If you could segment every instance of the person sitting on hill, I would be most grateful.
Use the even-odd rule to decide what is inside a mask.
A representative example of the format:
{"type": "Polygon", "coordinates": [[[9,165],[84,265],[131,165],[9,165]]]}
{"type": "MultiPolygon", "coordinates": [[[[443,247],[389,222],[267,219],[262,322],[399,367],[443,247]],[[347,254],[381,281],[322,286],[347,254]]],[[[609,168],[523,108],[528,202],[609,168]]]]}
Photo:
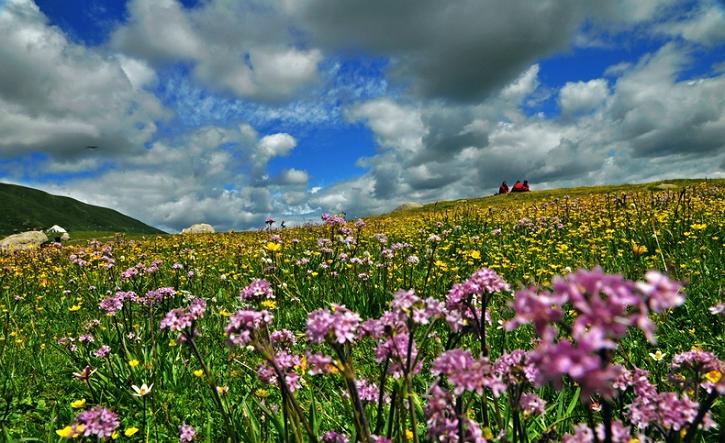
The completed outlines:
{"type": "Polygon", "coordinates": [[[524,180],[523,185],[523,192],[529,192],[530,190],[528,183],[528,180],[524,180]]]}
{"type": "Polygon", "coordinates": [[[511,189],[511,192],[525,192],[523,183],[521,181],[517,180],[511,189]]]}
{"type": "Polygon", "coordinates": [[[506,194],[509,192],[509,188],[506,182],[504,181],[503,181],[499,188],[498,194],[506,194]]]}

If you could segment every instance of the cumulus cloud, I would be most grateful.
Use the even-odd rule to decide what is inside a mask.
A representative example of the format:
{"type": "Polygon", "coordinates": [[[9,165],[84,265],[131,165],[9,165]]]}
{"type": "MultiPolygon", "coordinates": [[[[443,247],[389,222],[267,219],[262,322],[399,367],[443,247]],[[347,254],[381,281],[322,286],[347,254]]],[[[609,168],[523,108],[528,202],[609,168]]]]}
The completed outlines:
{"type": "Polygon", "coordinates": [[[317,43],[328,48],[375,53],[392,58],[392,76],[425,97],[440,97],[462,102],[475,102],[498,90],[539,58],[568,47],[573,37],[588,18],[603,26],[650,20],[670,1],[644,1],[626,0],[621,2],[577,1],[553,1],[539,2],[500,0],[481,1],[470,0],[447,3],[444,7],[438,0],[407,0],[392,2],[381,0],[358,0],[339,2],[320,0],[305,0],[294,7],[295,13],[303,18],[302,25],[313,35],[317,43]]]}
{"type": "Polygon", "coordinates": [[[180,61],[192,63],[194,77],[213,89],[231,93],[239,97],[259,100],[276,101],[290,98],[318,80],[318,65],[322,59],[322,53],[316,49],[301,49],[294,45],[290,19],[284,15],[281,6],[276,2],[246,1],[241,2],[215,1],[206,2],[192,9],[186,9],[176,0],[131,0],[128,6],[129,20],[114,31],[110,43],[112,48],[159,65],[180,61]]]}
{"type": "Polygon", "coordinates": [[[309,179],[309,175],[307,171],[292,168],[284,170],[276,179],[275,182],[281,185],[306,185],[309,179]]]}
{"type": "Polygon", "coordinates": [[[142,87],[154,80],[154,72],[140,60],[110,55],[70,42],[59,29],[51,26],[35,4],[28,0],[9,0],[0,10],[0,32],[3,36],[3,42],[0,46],[0,58],[3,62],[0,71],[0,145],[0,155],[15,155],[32,151],[44,152],[59,158],[75,158],[87,155],[86,146],[98,146],[93,155],[107,157],[137,152],[156,132],[156,121],[168,117],[168,112],[156,98],[142,87]]]}
{"type": "Polygon", "coordinates": [[[608,95],[608,87],[606,79],[595,79],[585,82],[567,82],[561,90],[559,96],[559,105],[563,114],[570,115],[594,110],[604,102],[608,95]]]}
{"type": "Polygon", "coordinates": [[[721,2],[709,0],[700,0],[698,6],[687,12],[680,18],[656,25],[655,30],[660,33],[674,36],[678,36],[689,41],[708,46],[713,46],[725,42],[725,7],[721,2]]]}

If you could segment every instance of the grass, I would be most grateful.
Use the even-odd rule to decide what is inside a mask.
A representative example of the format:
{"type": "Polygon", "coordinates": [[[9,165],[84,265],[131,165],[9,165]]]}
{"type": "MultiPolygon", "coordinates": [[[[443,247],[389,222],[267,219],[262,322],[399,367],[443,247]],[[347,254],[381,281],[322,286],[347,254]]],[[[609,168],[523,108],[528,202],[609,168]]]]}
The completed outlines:
{"type": "MultiPolygon", "coordinates": [[[[201,441],[308,441],[305,420],[318,436],[327,431],[339,431],[352,439],[359,430],[355,407],[345,395],[350,374],[380,385],[383,378],[390,403],[378,408],[375,401],[362,407],[372,430],[380,422],[381,431],[397,441],[425,440],[432,363],[452,342],[477,357],[481,343],[473,332],[456,333],[441,319],[430,328],[412,329],[422,364],[420,374],[381,378],[386,363],[375,359],[376,340],[365,338],[352,345],[312,344],[304,336],[309,313],[342,303],[365,319],[381,317],[397,289],[413,288],[417,294],[445,302],[449,289],[483,267],[495,270],[516,290],[534,285],[546,290],[555,276],[596,267],[640,281],[649,269],[657,269],[685,285],[686,301],[681,307],[650,315],[657,329],[658,344],[649,343],[635,326],[618,341],[618,352],[606,356],[608,362],[649,371],[649,380],[662,392],[676,392],[705,404],[709,395],[696,384],[717,373],[695,374],[693,390],[681,385],[670,363],[674,355],[696,349],[712,352],[721,360],[724,356],[723,319],[708,310],[722,301],[725,261],[722,235],[725,225],[725,181],[675,181],[679,189],[655,192],[652,184],[566,189],[448,202],[366,219],[361,230],[353,224],[241,233],[120,237],[102,232],[77,233],[71,245],[0,258],[0,429],[6,440],[56,441],[65,426],[74,423],[79,412],[101,404],[119,414],[119,441],[176,441],[181,424],[193,424],[201,441]],[[225,333],[232,314],[245,306],[238,294],[258,277],[268,279],[276,298],[248,300],[246,308],[267,309],[274,315],[269,330],[290,329],[298,342],[288,352],[300,358],[288,373],[304,381],[294,395],[298,409],[278,385],[265,383],[256,373],[270,345],[262,331],[252,336],[256,350],[228,345],[225,333]],[[194,295],[206,300],[206,313],[189,327],[178,333],[158,328],[170,309],[186,308],[194,295]],[[337,374],[311,375],[306,352],[322,352],[337,359],[337,374]],[[114,316],[107,316],[98,303],[122,290],[137,293],[137,301],[127,300],[114,316]],[[154,383],[145,403],[130,387],[154,383]],[[163,286],[175,288],[175,296],[144,298],[163,286]],[[93,371],[88,383],[73,376],[87,366],[93,371]],[[111,348],[107,358],[94,355],[103,344],[111,348]]],[[[561,436],[587,420],[592,400],[612,406],[614,419],[629,423],[625,406],[635,399],[630,389],[617,395],[611,405],[595,393],[591,400],[569,376],[537,388],[524,382],[510,386],[497,401],[467,392],[460,397],[468,416],[486,432],[506,434],[509,441],[538,441],[546,435],[561,436]],[[545,415],[525,415],[512,399],[522,392],[535,393],[547,402],[545,415]]],[[[528,325],[507,333],[495,326],[512,318],[513,293],[502,292],[486,300],[492,323],[487,332],[486,344],[492,362],[514,349],[535,350],[535,331],[528,325]]],[[[579,315],[576,307],[567,303],[559,329],[564,334],[579,315]]],[[[653,425],[644,431],[648,437],[675,442],[689,438],[672,431],[663,436],[653,425]]],[[[718,442],[718,430],[694,430],[693,441],[718,442]]],[[[710,411],[715,422],[725,411],[722,399],[715,399],[710,411]]],[[[592,414],[594,424],[606,421],[602,411],[592,414]]]]}
{"type": "Polygon", "coordinates": [[[86,204],[72,198],[54,195],[35,189],[21,186],[0,183],[0,235],[8,235],[14,233],[37,229],[44,230],[56,224],[62,226],[73,235],[77,231],[104,231],[155,234],[163,233],[161,231],[111,209],[86,204]]]}

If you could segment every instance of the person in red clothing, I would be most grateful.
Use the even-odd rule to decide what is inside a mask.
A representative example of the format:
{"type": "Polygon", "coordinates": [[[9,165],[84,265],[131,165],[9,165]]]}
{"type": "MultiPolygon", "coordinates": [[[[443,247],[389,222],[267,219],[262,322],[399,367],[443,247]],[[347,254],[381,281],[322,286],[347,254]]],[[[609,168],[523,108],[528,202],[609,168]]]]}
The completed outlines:
{"type": "Polygon", "coordinates": [[[503,181],[499,188],[498,194],[506,194],[509,192],[509,188],[505,181],[503,181]]]}
{"type": "Polygon", "coordinates": [[[527,180],[524,180],[523,185],[523,192],[529,192],[530,190],[527,180]]]}
{"type": "Polygon", "coordinates": [[[525,192],[523,183],[521,181],[517,180],[511,189],[511,192],[525,192]]]}

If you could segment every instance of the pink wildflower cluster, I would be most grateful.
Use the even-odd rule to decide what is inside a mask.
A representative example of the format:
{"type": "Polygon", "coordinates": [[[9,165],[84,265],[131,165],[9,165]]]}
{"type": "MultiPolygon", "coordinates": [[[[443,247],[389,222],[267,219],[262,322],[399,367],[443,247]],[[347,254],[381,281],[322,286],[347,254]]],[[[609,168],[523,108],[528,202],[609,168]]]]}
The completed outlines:
{"type": "Polygon", "coordinates": [[[486,357],[475,359],[469,351],[460,349],[453,349],[442,354],[433,362],[431,370],[432,375],[437,376],[445,376],[453,388],[453,392],[456,396],[460,396],[465,392],[474,392],[482,395],[485,387],[490,388],[497,397],[505,389],[505,385],[493,373],[491,365],[486,357]]]}
{"type": "Polygon", "coordinates": [[[604,357],[607,351],[616,349],[618,341],[624,336],[630,327],[638,327],[643,331],[650,342],[655,342],[654,325],[649,318],[650,310],[657,312],[680,305],[684,299],[679,294],[681,287],[655,271],[647,272],[645,283],[625,280],[622,276],[605,274],[599,267],[591,271],[580,270],[566,277],[554,279],[552,283],[553,291],[538,293],[535,288],[525,289],[517,292],[514,300],[515,317],[505,325],[509,331],[524,323],[532,323],[541,340],[537,348],[531,354],[532,361],[540,370],[539,383],[552,382],[557,385],[561,383],[561,377],[565,375],[581,385],[585,394],[597,393],[607,396],[612,394],[611,384],[617,373],[604,357]],[[576,315],[571,330],[573,340],[559,339],[558,325],[563,316],[562,306],[568,302],[573,308],[576,315]]]}
{"type": "MultiPolygon", "coordinates": [[[[575,426],[573,434],[565,434],[562,439],[562,443],[591,443],[605,441],[605,429],[604,425],[600,423],[596,428],[597,434],[596,439],[590,427],[585,424],[579,424],[575,426]]],[[[612,438],[611,439],[612,443],[628,443],[635,439],[621,421],[614,420],[611,425],[612,438]]],[[[644,442],[649,441],[642,437],[635,440],[644,442]]]]}
{"type": "Polygon", "coordinates": [[[224,330],[230,344],[238,346],[246,346],[251,342],[254,336],[260,328],[266,327],[271,324],[273,317],[269,311],[265,310],[260,311],[250,310],[240,310],[230,317],[229,321],[224,330]]]}
{"type": "Polygon", "coordinates": [[[444,443],[461,443],[465,442],[484,443],[486,442],[481,430],[480,426],[466,415],[455,409],[456,401],[452,393],[442,388],[437,384],[433,384],[428,393],[425,412],[428,436],[432,441],[436,441],[444,443]]]}
{"type": "Polygon", "coordinates": [[[448,293],[446,301],[446,320],[453,332],[460,332],[466,329],[473,329],[480,337],[483,349],[485,349],[485,322],[491,322],[490,315],[486,309],[491,295],[495,293],[509,291],[509,284],[493,270],[486,268],[482,268],[472,274],[470,278],[462,283],[455,284],[448,293]]]}
{"type": "Polygon", "coordinates": [[[188,307],[173,309],[166,314],[165,318],[160,321],[160,330],[168,329],[174,331],[181,332],[192,326],[195,321],[202,317],[205,312],[207,305],[205,300],[201,298],[194,298],[188,307]]]}
{"type": "Polygon", "coordinates": [[[117,291],[113,296],[107,297],[103,299],[99,302],[99,308],[107,314],[111,316],[115,315],[118,311],[122,309],[125,301],[136,301],[138,298],[135,292],[131,291],[117,291]]]}
{"type": "Polygon", "coordinates": [[[265,383],[278,386],[277,370],[284,374],[286,385],[290,392],[294,393],[300,386],[300,375],[293,370],[299,368],[302,362],[300,356],[288,352],[285,350],[277,352],[272,366],[267,363],[260,364],[257,370],[258,377],[265,383]]]}
{"type": "Polygon", "coordinates": [[[324,443],[348,443],[349,439],[345,434],[339,433],[335,431],[328,431],[322,435],[320,441],[324,443]]]}
{"type": "Polygon", "coordinates": [[[418,325],[427,325],[444,316],[444,304],[430,297],[425,300],[416,295],[413,290],[400,290],[394,294],[391,304],[391,309],[383,313],[379,319],[369,319],[363,323],[361,335],[368,336],[378,340],[375,352],[376,361],[380,363],[390,360],[389,372],[397,379],[408,371],[415,373],[419,372],[422,362],[418,362],[418,351],[412,332],[418,325]]]}
{"type": "Polygon", "coordinates": [[[310,342],[318,344],[328,341],[339,344],[351,343],[356,340],[357,334],[361,319],[359,315],[342,305],[333,305],[333,309],[319,309],[309,314],[307,321],[307,336],[310,342]]]}
{"type": "Polygon", "coordinates": [[[78,430],[79,434],[85,437],[95,437],[98,439],[111,437],[114,431],[119,427],[120,423],[117,414],[110,410],[100,405],[82,412],[76,418],[76,423],[71,427],[78,430]]]}
{"type": "Polygon", "coordinates": [[[253,281],[240,292],[240,299],[247,302],[252,301],[259,301],[267,299],[274,299],[275,296],[270,284],[266,279],[257,279],[253,281]]]}

